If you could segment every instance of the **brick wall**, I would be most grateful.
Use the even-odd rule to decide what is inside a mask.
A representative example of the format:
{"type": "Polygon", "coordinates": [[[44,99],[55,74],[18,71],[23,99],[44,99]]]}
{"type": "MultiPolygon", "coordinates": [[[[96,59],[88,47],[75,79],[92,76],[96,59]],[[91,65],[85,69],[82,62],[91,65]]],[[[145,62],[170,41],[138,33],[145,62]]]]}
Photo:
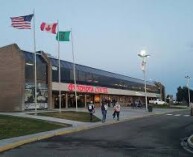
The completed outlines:
{"type": "Polygon", "coordinates": [[[25,64],[24,59],[21,53],[19,47],[15,44],[13,44],[0,48],[0,111],[21,111],[23,110],[24,98],[24,92],[25,72],[25,68],[24,70],[25,64]]]}

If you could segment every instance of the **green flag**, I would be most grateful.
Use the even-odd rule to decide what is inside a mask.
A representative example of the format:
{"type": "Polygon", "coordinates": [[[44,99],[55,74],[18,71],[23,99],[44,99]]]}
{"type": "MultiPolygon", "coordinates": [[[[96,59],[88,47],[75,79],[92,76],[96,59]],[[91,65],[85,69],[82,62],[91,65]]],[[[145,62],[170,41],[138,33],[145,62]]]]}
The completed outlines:
{"type": "Polygon", "coordinates": [[[70,41],[69,37],[70,35],[70,31],[59,31],[56,36],[56,40],[61,41],[70,41]]]}

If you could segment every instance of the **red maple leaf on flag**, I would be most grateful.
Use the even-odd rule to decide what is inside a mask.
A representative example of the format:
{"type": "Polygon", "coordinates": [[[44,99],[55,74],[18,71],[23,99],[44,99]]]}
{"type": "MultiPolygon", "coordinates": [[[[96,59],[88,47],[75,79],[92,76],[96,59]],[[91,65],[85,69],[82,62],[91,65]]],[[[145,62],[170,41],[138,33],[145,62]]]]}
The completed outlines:
{"type": "Polygon", "coordinates": [[[51,29],[50,25],[49,24],[46,28],[45,27],[46,31],[50,31],[51,29]]]}
{"type": "Polygon", "coordinates": [[[40,25],[40,29],[43,31],[46,31],[51,33],[56,34],[57,23],[48,24],[44,22],[40,25]]]}

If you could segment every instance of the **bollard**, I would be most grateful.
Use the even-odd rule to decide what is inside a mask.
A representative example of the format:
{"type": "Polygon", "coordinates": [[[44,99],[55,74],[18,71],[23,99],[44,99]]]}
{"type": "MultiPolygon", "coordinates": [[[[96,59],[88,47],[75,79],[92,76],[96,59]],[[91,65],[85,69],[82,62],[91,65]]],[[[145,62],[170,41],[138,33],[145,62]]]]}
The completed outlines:
{"type": "Polygon", "coordinates": [[[190,107],[190,116],[193,116],[193,104],[191,102],[190,107]]]}
{"type": "Polygon", "coordinates": [[[153,108],[152,105],[148,105],[148,111],[151,112],[152,112],[153,108]]]}
{"type": "Polygon", "coordinates": [[[190,116],[193,116],[193,107],[191,107],[190,112],[190,116]]]}

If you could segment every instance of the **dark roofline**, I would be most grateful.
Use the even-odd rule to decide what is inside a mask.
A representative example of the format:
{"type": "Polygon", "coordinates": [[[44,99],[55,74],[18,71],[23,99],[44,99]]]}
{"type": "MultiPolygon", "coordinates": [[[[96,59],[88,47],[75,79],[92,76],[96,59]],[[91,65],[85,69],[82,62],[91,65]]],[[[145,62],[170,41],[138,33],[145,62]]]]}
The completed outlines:
{"type": "MultiPolygon", "coordinates": [[[[132,77],[121,74],[116,73],[107,71],[108,70],[99,69],[88,66],[83,65],[75,63],[76,66],[81,66],[86,68],[90,68],[96,70],[101,71],[115,75],[120,75],[120,76],[132,79],[135,81],[138,83],[144,83],[144,80],[132,77]],[[137,79],[139,82],[136,81],[137,79]]],[[[145,82],[149,85],[154,85],[155,87],[155,84],[151,82],[147,81],[145,82]]],[[[69,63],[69,64],[73,64],[73,63],[68,61],[62,60],[61,59],[61,63],[63,61],[69,63]]],[[[53,57],[49,57],[47,58],[58,60],[57,58],[53,57]]],[[[125,80],[124,78],[123,80],[125,80]]]]}
{"type": "MultiPolygon", "coordinates": [[[[140,83],[144,83],[144,80],[128,76],[121,74],[116,73],[107,71],[108,70],[99,69],[88,66],[83,65],[75,63],[76,66],[81,66],[86,68],[90,68],[91,69],[96,70],[107,73],[114,75],[118,75],[122,77],[123,77],[123,81],[124,79],[125,81],[124,77],[130,79],[134,80],[133,81],[133,82],[140,83]]],[[[146,80],[147,85],[154,85],[155,87],[155,84],[151,82],[147,81],[146,80]]],[[[73,63],[69,61],[61,60],[61,62],[65,62],[70,64],[73,65],[73,63]]],[[[56,60],[58,60],[58,59],[52,56],[48,56],[48,58],[56,60]]],[[[34,52],[30,52],[28,51],[22,50],[23,52],[28,53],[34,54],[34,52]]],[[[37,51],[37,54],[41,55],[42,52],[45,53],[42,51],[37,51]]],[[[45,54],[47,55],[46,52],[45,54]]]]}

